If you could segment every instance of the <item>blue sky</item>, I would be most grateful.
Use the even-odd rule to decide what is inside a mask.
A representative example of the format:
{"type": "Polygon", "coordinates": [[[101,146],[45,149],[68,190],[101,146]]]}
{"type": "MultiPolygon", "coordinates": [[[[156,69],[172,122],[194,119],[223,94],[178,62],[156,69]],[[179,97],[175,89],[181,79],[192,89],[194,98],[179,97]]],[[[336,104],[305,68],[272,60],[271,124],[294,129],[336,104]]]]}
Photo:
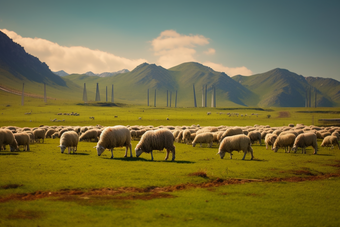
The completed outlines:
{"type": "Polygon", "coordinates": [[[311,0],[266,1],[262,0],[254,1],[245,0],[233,1],[202,1],[198,0],[192,1],[136,1],[132,0],[116,1],[48,1],[0,0],[0,29],[13,32],[11,38],[25,47],[26,51],[44,61],[55,71],[63,69],[69,73],[83,73],[90,70],[98,73],[106,71],[117,71],[123,68],[132,69],[139,64],[146,61],[168,68],[187,61],[196,61],[211,67],[217,71],[224,71],[231,76],[239,73],[246,75],[262,73],[278,67],[287,69],[303,76],[328,77],[340,80],[340,1],[334,0],[315,1],[311,0]]]}

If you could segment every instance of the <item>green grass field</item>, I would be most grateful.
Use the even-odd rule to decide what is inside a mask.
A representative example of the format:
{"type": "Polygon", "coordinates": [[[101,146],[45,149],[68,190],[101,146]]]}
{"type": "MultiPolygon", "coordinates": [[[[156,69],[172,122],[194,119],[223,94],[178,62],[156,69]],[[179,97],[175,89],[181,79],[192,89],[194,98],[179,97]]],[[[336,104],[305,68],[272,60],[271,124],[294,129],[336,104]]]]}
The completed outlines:
{"type": "MultiPolygon", "coordinates": [[[[176,143],[176,158],[174,162],[164,161],[165,151],[154,151],[154,161],[150,161],[150,154],[143,154],[138,158],[124,158],[125,148],[115,148],[114,159],[110,159],[111,154],[107,150],[98,158],[93,142],[79,142],[77,154],[61,154],[58,147],[59,139],[46,139],[44,144],[32,144],[29,152],[16,152],[0,151],[0,226],[169,226],[317,226],[340,226],[338,208],[340,181],[339,177],[340,151],[336,149],[319,148],[318,155],[314,155],[311,148],[307,148],[307,154],[296,153],[286,153],[281,149],[276,153],[257,144],[253,145],[255,159],[250,161],[250,154],[242,161],[243,154],[235,152],[232,161],[227,156],[222,161],[217,155],[218,145],[209,148],[176,143]]],[[[92,105],[78,105],[74,102],[61,100],[49,100],[46,105],[41,99],[25,98],[25,105],[21,107],[21,97],[0,92],[0,126],[35,127],[41,125],[101,125],[105,126],[118,125],[184,125],[199,124],[203,126],[235,125],[244,126],[257,124],[275,126],[302,123],[308,125],[318,125],[318,118],[338,118],[340,108],[276,108],[272,109],[238,108],[175,108],[120,105],[116,107],[103,107],[92,105]],[[80,116],[56,115],[60,112],[64,113],[77,112],[80,116]],[[248,116],[229,116],[225,113],[237,113],[248,116]],[[53,119],[66,120],[52,123],[53,119]],[[312,113],[300,113],[307,110],[312,113]],[[94,116],[94,121],[88,118],[94,116]],[[31,111],[30,115],[24,114],[31,111]]],[[[132,141],[133,150],[138,141],[132,141]]]]}

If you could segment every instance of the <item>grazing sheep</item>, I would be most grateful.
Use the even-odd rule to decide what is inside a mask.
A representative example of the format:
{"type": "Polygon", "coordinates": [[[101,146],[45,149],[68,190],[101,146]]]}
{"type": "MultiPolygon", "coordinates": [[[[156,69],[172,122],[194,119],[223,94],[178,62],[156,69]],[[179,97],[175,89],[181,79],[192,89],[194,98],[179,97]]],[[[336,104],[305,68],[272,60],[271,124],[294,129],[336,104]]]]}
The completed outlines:
{"type": "Polygon", "coordinates": [[[340,140],[340,134],[336,131],[335,131],[330,135],[335,136],[337,137],[337,140],[340,140]]]}
{"type": "Polygon", "coordinates": [[[253,150],[251,147],[251,143],[250,138],[245,135],[241,134],[239,135],[229,136],[224,138],[220,144],[218,153],[222,160],[224,157],[226,152],[230,153],[230,159],[232,159],[232,151],[238,151],[243,150],[244,154],[242,160],[244,160],[247,153],[248,152],[250,152],[251,156],[251,161],[253,158],[253,150]]]}
{"type": "Polygon", "coordinates": [[[275,142],[272,148],[276,153],[280,147],[285,149],[285,154],[287,151],[287,147],[288,149],[288,153],[290,153],[290,151],[293,146],[296,136],[293,134],[282,134],[284,135],[279,135],[275,141],[275,142]]]}
{"type": "Polygon", "coordinates": [[[14,134],[15,140],[16,140],[18,145],[18,149],[16,150],[19,150],[19,146],[22,145],[24,146],[24,150],[29,151],[30,149],[29,147],[30,139],[29,135],[27,133],[23,132],[24,133],[18,133],[14,134]]]}
{"type": "Polygon", "coordinates": [[[56,132],[58,132],[54,129],[48,129],[45,134],[45,138],[51,138],[52,135],[56,132]]]}
{"type": "Polygon", "coordinates": [[[296,153],[298,147],[301,147],[302,149],[302,153],[306,154],[306,147],[311,146],[314,148],[314,154],[317,154],[318,147],[317,142],[317,136],[313,133],[302,133],[304,134],[299,134],[296,138],[293,147],[294,152],[296,153]]]}
{"type": "Polygon", "coordinates": [[[272,146],[271,147],[271,149],[273,149],[273,145],[274,145],[276,138],[277,140],[277,136],[276,134],[268,133],[265,138],[266,149],[268,149],[268,145],[272,146]]]}
{"type": "Polygon", "coordinates": [[[25,132],[29,135],[30,141],[28,142],[33,143],[35,142],[35,138],[33,132],[31,131],[27,131],[25,132]]]}
{"type": "Polygon", "coordinates": [[[56,132],[52,134],[51,137],[52,139],[59,138],[59,132],[56,132]]]}
{"type": "Polygon", "coordinates": [[[44,142],[45,134],[45,130],[43,129],[37,129],[33,131],[34,137],[35,137],[35,141],[40,143],[40,138],[42,141],[43,144],[44,142]]]}
{"type": "Polygon", "coordinates": [[[261,137],[261,133],[257,131],[250,131],[247,136],[250,138],[252,145],[255,141],[259,141],[259,144],[262,145],[261,137]]]}
{"type": "Polygon", "coordinates": [[[202,143],[207,143],[209,148],[211,148],[213,144],[213,134],[209,132],[205,132],[207,133],[203,133],[197,134],[195,138],[192,143],[193,148],[198,143],[200,143],[200,147],[202,147],[202,143]]]}
{"type": "Polygon", "coordinates": [[[244,136],[242,129],[240,128],[230,128],[228,129],[224,132],[220,138],[220,144],[224,138],[230,136],[241,134],[243,134],[244,136]]]}
{"type": "Polygon", "coordinates": [[[183,139],[183,130],[181,130],[178,134],[178,135],[175,140],[177,141],[175,142],[181,143],[183,139]]]}
{"type": "Polygon", "coordinates": [[[189,129],[185,129],[187,130],[184,130],[182,134],[184,142],[187,144],[192,142],[191,137],[191,130],[189,129]]]}
{"type": "Polygon", "coordinates": [[[97,129],[93,129],[89,130],[84,133],[79,137],[79,141],[89,141],[94,140],[94,142],[98,142],[98,137],[101,131],[97,129]]]}
{"type": "Polygon", "coordinates": [[[18,147],[17,141],[16,141],[14,136],[12,132],[13,131],[11,131],[7,129],[0,129],[0,150],[7,145],[11,146],[10,147],[10,150],[11,152],[16,150],[18,147]]]}
{"type": "Polygon", "coordinates": [[[172,161],[176,160],[175,159],[175,147],[173,144],[175,140],[174,136],[173,135],[169,130],[165,129],[157,129],[159,130],[152,131],[148,131],[144,134],[139,142],[136,146],[135,150],[136,154],[136,157],[139,157],[142,153],[143,152],[147,153],[151,153],[151,162],[153,159],[153,155],[152,151],[155,150],[163,150],[164,148],[168,151],[166,155],[165,160],[167,160],[169,156],[169,153],[172,152],[172,161]]]}
{"type": "Polygon", "coordinates": [[[115,126],[113,127],[109,127],[105,128],[102,132],[99,140],[96,147],[98,155],[99,156],[103,153],[105,149],[110,149],[111,153],[111,159],[113,159],[113,149],[116,147],[120,147],[124,146],[126,149],[124,158],[125,157],[127,157],[128,148],[130,148],[130,157],[132,157],[131,138],[130,130],[123,126],[115,126]]]}
{"type": "Polygon", "coordinates": [[[77,133],[73,131],[66,131],[68,132],[64,132],[60,138],[60,145],[57,147],[61,147],[60,148],[62,154],[66,148],[68,148],[68,152],[70,155],[71,148],[74,154],[77,150],[77,147],[79,138],[77,133]]]}
{"type": "Polygon", "coordinates": [[[321,147],[330,147],[334,148],[335,145],[338,146],[339,150],[340,148],[338,140],[336,136],[328,136],[324,138],[322,142],[321,147]]]}

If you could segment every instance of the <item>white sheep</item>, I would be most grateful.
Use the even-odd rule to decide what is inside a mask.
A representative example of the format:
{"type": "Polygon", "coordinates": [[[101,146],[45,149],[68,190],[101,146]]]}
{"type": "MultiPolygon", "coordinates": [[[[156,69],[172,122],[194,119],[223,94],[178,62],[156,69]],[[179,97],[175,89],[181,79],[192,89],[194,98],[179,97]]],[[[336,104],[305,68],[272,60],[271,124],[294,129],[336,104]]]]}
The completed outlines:
{"type": "Polygon", "coordinates": [[[130,148],[130,157],[132,157],[131,138],[130,130],[123,126],[116,126],[112,127],[109,127],[105,128],[102,132],[99,140],[96,147],[98,156],[99,156],[103,153],[105,149],[110,149],[111,153],[111,159],[113,159],[113,149],[116,147],[122,147],[124,146],[126,148],[124,157],[127,157],[128,148],[130,148]]]}
{"type": "Polygon", "coordinates": [[[321,147],[331,147],[333,148],[334,146],[338,146],[339,150],[340,148],[339,143],[337,137],[338,136],[328,136],[324,138],[322,142],[321,147]]]}
{"type": "Polygon", "coordinates": [[[283,148],[285,149],[285,153],[286,153],[288,149],[288,153],[290,153],[290,151],[293,146],[296,136],[293,134],[282,134],[284,135],[279,135],[275,141],[273,146],[272,149],[273,150],[276,152],[277,152],[279,148],[283,148]]]}
{"type": "Polygon", "coordinates": [[[51,138],[52,135],[56,132],[58,132],[54,129],[48,129],[45,134],[45,138],[51,138]]]}
{"type": "Polygon", "coordinates": [[[35,141],[40,143],[40,138],[42,141],[43,144],[44,142],[45,134],[45,130],[43,129],[37,129],[33,131],[34,137],[35,137],[35,141]]]}
{"type": "Polygon", "coordinates": [[[193,148],[198,143],[200,143],[200,147],[202,147],[202,143],[207,143],[209,148],[211,148],[213,144],[213,139],[214,137],[212,133],[208,132],[204,133],[196,134],[196,136],[192,143],[193,148]]]}
{"type": "Polygon", "coordinates": [[[17,142],[18,146],[18,150],[19,150],[19,146],[22,145],[24,146],[24,150],[29,151],[30,149],[29,147],[30,139],[29,135],[27,133],[23,132],[24,133],[18,133],[14,134],[15,139],[17,142]]]}
{"type": "Polygon", "coordinates": [[[271,149],[272,149],[276,139],[277,139],[277,135],[276,134],[268,133],[267,135],[266,133],[265,139],[266,149],[268,149],[268,145],[272,146],[271,147],[271,149]]]}
{"type": "Polygon", "coordinates": [[[182,134],[183,139],[186,144],[190,143],[192,142],[191,137],[192,130],[188,129],[185,129],[182,134]]]}
{"type": "Polygon", "coordinates": [[[255,141],[259,141],[259,144],[262,145],[261,137],[261,133],[257,131],[250,131],[247,136],[250,138],[252,145],[255,141]]]}
{"type": "Polygon", "coordinates": [[[240,128],[236,127],[234,128],[230,128],[225,131],[220,137],[220,142],[222,142],[222,141],[225,137],[241,134],[243,134],[243,130],[240,128]]]}
{"type": "Polygon", "coordinates": [[[296,138],[293,147],[293,151],[296,153],[298,147],[301,147],[302,149],[302,153],[306,154],[306,147],[311,146],[314,148],[314,154],[317,154],[318,147],[317,142],[317,136],[313,133],[302,133],[304,134],[299,134],[296,138]]]}
{"type": "Polygon", "coordinates": [[[60,145],[57,147],[61,147],[60,148],[62,154],[67,147],[68,149],[68,150],[69,155],[72,148],[74,154],[77,150],[77,147],[79,138],[77,133],[73,131],[66,131],[68,132],[64,132],[60,138],[60,145]]]}
{"type": "Polygon", "coordinates": [[[101,132],[100,130],[96,129],[92,129],[88,130],[79,137],[79,141],[88,141],[95,140],[93,141],[98,142],[98,138],[101,132]]]}
{"type": "Polygon", "coordinates": [[[175,140],[174,136],[173,135],[170,130],[164,129],[157,129],[159,130],[152,131],[148,131],[144,134],[143,135],[139,142],[136,146],[135,150],[136,154],[136,157],[139,157],[143,152],[147,153],[151,153],[151,160],[153,160],[153,155],[152,151],[155,150],[163,150],[164,148],[168,151],[166,155],[165,160],[167,160],[169,156],[169,153],[172,152],[172,161],[176,160],[175,159],[175,147],[173,144],[175,140]]]}
{"type": "Polygon", "coordinates": [[[230,153],[230,159],[232,159],[232,151],[238,151],[243,150],[244,154],[242,160],[244,160],[247,153],[248,152],[250,152],[251,156],[251,161],[253,158],[253,150],[251,146],[251,143],[250,138],[243,134],[238,135],[230,136],[224,138],[220,144],[218,153],[222,160],[224,157],[226,152],[230,153]]]}
{"type": "Polygon", "coordinates": [[[0,150],[3,149],[1,148],[6,146],[4,145],[8,145],[10,146],[10,150],[11,152],[16,150],[18,148],[17,141],[16,141],[14,136],[12,132],[13,131],[11,131],[7,129],[0,129],[0,150]]]}

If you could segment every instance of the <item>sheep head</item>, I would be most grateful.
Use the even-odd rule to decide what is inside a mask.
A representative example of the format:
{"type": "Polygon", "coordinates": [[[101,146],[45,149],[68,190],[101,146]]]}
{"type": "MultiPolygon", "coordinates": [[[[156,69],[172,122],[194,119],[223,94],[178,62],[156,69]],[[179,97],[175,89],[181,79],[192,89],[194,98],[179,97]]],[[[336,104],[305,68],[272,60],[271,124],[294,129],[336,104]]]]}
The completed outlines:
{"type": "Polygon", "coordinates": [[[61,153],[64,153],[64,151],[66,148],[67,147],[63,145],[61,145],[57,147],[60,147],[61,153]]]}
{"type": "Polygon", "coordinates": [[[103,146],[99,145],[95,146],[97,147],[93,147],[96,148],[98,156],[99,156],[104,152],[105,148],[103,146]]]}
{"type": "Polygon", "coordinates": [[[136,147],[135,149],[136,157],[139,157],[143,152],[142,148],[138,148],[136,147]]]}
{"type": "Polygon", "coordinates": [[[225,152],[221,150],[219,150],[217,154],[219,154],[221,159],[223,159],[225,155],[225,152]]]}

